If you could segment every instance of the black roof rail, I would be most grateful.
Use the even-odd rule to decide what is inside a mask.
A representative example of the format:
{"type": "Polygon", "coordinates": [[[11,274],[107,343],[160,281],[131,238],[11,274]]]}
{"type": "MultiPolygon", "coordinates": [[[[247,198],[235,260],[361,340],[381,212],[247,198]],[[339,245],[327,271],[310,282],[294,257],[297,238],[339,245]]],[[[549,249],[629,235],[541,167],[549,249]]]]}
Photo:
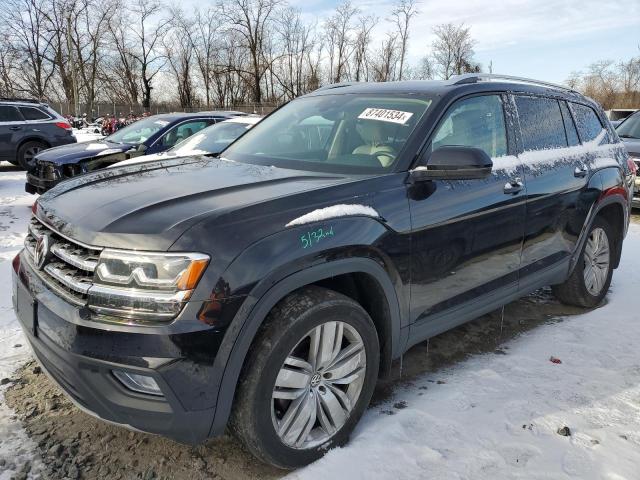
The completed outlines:
{"type": "Polygon", "coordinates": [[[6,101],[19,102],[30,103],[41,104],[46,103],[39,100],[35,99],[17,98],[7,97],[0,97],[0,101],[6,101]]]}
{"type": "Polygon", "coordinates": [[[331,89],[346,87],[360,83],[362,82],[340,82],[338,83],[330,84],[323,86],[322,86],[315,90],[316,91],[330,90],[331,89]]]}
{"type": "Polygon", "coordinates": [[[575,90],[565,86],[549,82],[522,77],[496,74],[474,73],[469,73],[465,74],[452,76],[449,80],[450,85],[460,85],[476,83],[483,81],[498,81],[503,80],[507,82],[522,83],[541,86],[558,89],[570,92],[577,93],[575,90]]]}

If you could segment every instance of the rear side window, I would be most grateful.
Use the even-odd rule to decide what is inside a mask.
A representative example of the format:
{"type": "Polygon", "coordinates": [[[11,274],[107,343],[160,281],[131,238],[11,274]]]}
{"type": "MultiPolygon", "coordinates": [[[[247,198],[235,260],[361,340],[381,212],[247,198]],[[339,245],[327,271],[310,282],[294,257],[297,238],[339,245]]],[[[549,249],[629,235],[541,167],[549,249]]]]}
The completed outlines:
{"type": "Polygon", "coordinates": [[[50,116],[38,109],[33,107],[19,107],[19,109],[26,121],[27,120],[41,120],[50,118],[50,116]]]}
{"type": "Polygon", "coordinates": [[[595,140],[598,136],[602,135],[602,144],[609,141],[607,133],[594,110],[587,106],[575,103],[572,103],[571,105],[575,118],[578,131],[583,142],[587,142],[595,140]]]}
{"type": "Polygon", "coordinates": [[[566,102],[560,101],[560,106],[564,122],[566,134],[568,140],[569,146],[575,146],[580,144],[578,135],[573,119],[566,102]]]}
{"type": "Polygon", "coordinates": [[[23,119],[16,108],[12,106],[0,105],[0,122],[4,122],[23,121],[23,119]]]}
{"type": "Polygon", "coordinates": [[[521,129],[523,146],[525,151],[559,148],[567,146],[567,141],[564,124],[558,101],[553,99],[537,97],[517,96],[515,98],[521,129]]]}
{"type": "Polygon", "coordinates": [[[500,96],[496,95],[484,95],[461,100],[454,104],[447,113],[444,120],[438,129],[432,142],[434,150],[442,146],[465,146],[483,149],[491,157],[499,157],[507,154],[507,142],[503,108],[500,96]]]}

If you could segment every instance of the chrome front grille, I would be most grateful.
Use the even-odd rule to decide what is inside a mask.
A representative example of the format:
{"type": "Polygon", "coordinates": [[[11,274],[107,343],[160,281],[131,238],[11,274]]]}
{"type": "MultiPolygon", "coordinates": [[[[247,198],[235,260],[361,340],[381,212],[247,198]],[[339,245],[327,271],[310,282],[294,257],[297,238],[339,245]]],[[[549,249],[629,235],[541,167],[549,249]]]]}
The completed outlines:
{"type": "Polygon", "coordinates": [[[80,244],[63,237],[43,224],[33,216],[29,225],[29,231],[25,241],[25,248],[32,266],[50,288],[67,300],[77,305],[85,305],[87,301],[88,291],[93,284],[93,273],[97,265],[100,249],[80,244]],[[38,240],[45,235],[49,237],[49,250],[47,259],[40,270],[36,264],[35,255],[38,240]]]}

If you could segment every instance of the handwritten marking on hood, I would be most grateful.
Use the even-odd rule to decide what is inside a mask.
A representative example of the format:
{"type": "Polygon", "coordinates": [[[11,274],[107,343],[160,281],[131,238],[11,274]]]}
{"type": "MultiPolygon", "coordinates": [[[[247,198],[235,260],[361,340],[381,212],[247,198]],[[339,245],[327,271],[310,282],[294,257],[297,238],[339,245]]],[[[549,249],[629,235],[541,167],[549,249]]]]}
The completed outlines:
{"type": "Polygon", "coordinates": [[[291,227],[338,217],[351,216],[366,216],[376,218],[380,218],[380,216],[376,210],[369,206],[357,204],[340,204],[314,210],[293,220],[286,225],[286,227],[291,227]]]}

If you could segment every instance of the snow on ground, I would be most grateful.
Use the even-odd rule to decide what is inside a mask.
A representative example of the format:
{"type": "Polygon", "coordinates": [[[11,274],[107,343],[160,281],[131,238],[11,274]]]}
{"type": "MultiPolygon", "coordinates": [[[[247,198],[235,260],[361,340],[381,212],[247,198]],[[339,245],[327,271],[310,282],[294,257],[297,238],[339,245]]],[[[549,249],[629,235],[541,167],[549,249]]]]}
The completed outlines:
{"type": "MultiPolygon", "coordinates": [[[[13,312],[11,296],[11,261],[22,247],[30,213],[30,208],[36,197],[24,192],[25,173],[21,171],[14,171],[8,163],[0,162],[0,378],[10,378],[14,370],[22,363],[29,359],[30,352],[13,312]]],[[[0,386],[0,459],[14,458],[14,463],[19,465],[32,458],[36,450],[35,444],[29,440],[18,421],[11,418],[12,413],[3,403],[3,391],[6,387],[0,386]]],[[[0,480],[7,480],[14,472],[0,468],[0,480]]]]}
{"type": "MultiPolygon", "coordinates": [[[[632,225],[625,244],[622,265],[616,272],[607,304],[594,311],[539,327],[502,346],[507,355],[476,355],[450,369],[429,374],[412,382],[413,386],[398,390],[391,403],[369,409],[347,447],[330,451],[322,460],[290,476],[302,479],[350,478],[445,479],[579,479],[630,480],[640,478],[640,315],[636,312],[635,296],[640,287],[640,225],[632,225]],[[571,429],[571,437],[559,436],[556,431],[565,425],[571,429]],[[406,401],[406,408],[389,408],[397,401],[406,401]],[[562,360],[559,364],[549,361],[552,356],[562,360]]],[[[21,247],[34,197],[23,192],[24,174],[2,163],[0,167],[0,287],[0,378],[8,377],[29,354],[11,307],[11,259],[21,247]]],[[[37,449],[1,402],[4,387],[0,387],[0,458],[14,458],[17,465],[30,457],[37,449]]],[[[0,469],[0,480],[6,480],[9,473],[0,469]]]]}
{"type": "Polygon", "coordinates": [[[356,430],[349,445],[329,452],[323,459],[290,477],[304,479],[348,478],[353,479],[516,479],[578,479],[631,480],[640,478],[640,315],[635,297],[640,288],[640,225],[632,225],[625,243],[621,267],[615,273],[607,304],[596,310],[537,328],[502,346],[507,355],[488,354],[474,357],[448,370],[427,375],[414,381],[415,387],[397,392],[390,404],[370,409],[356,430]],[[390,417],[382,413],[401,398],[407,406],[390,417]],[[571,437],[560,436],[556,431],[563,426],[570,427],[571,437]],[[552,356],[561,359],[561,364],[550,362],[552,356]]]}

